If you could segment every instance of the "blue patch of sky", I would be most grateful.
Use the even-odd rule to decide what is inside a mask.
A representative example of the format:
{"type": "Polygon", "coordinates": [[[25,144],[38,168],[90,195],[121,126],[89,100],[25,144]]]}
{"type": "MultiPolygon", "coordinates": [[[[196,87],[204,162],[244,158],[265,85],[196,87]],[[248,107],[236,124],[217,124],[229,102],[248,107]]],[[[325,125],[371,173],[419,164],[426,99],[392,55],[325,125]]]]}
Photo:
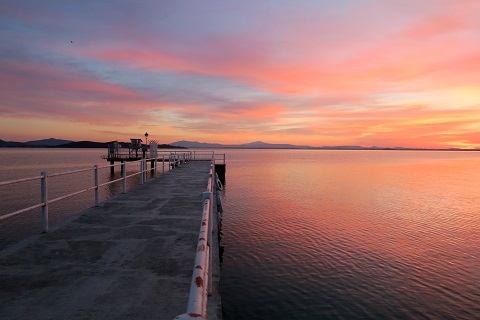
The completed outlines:
{"type": "Polygon", "coordinates": [[[93,76],[109,83],[142,92],[151,98],[155,99],[168,100],[174,102],[211,104],[214,101],[256,101],[260,99],[268,99],[281,98],[273,94],[225,77],[186,72],[156,71],[142,70],[126,66],[121,66],[117,64],[91,59],[84,59],[76,62],[76,67],[88,72],[93,76]]]}

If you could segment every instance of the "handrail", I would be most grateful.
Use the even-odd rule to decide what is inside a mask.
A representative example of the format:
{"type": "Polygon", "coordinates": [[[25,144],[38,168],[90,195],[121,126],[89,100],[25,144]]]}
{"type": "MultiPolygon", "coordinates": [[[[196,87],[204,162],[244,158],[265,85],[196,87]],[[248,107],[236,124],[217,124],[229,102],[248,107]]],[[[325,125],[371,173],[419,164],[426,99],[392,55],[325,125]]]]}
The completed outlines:
{"type": "Polygon", "coordinates": [[[7,181],[1,182],[0,181],[0,186],[13,184],[18,183],[30,181],[35,180],[42,179],[42,177],[41,175],[39,176],[32,177],[20,179],[7,181]]]}
{"type": "MultiPolygon", "coordinates": [[[[138,175],[142,175],[141,180],[141,184],[144,184],[147,180],[147,173],[149,170],[153,170],[156,176],[157,170],[157,163],[158,159],[162,159],[163,166],[162,173],[164,172],[165,155],[160,158],[146,158],[129,162],[130,164],[137,162],[140,164],[140,168],[138,172],[126,176],[126,162],[124,161],[120,164],[114,164],[102,166],[94,165],[93,167],[50,174],[43,172],[38,176],[0,182],[0,186],[5,186],[25,182],[37,180],[41,180],[40,192],[41,190],[41,199],[39,203],[11,212],[1,215],[0,216],[0,221],[38,208],[42,208],[42,232],[48,232],[48,205],[55,202],[81,194],[95,189],[95,206],[99,206],[99,188],[116,182],[123,181],[123,188],[122,193],[126,193],[126,179],[138,175]],[[94,171],[94,185],[53,199],[48,199],[48,193],[47,180],[53,178],[87,171],[94,171]],[[123,174],[121,178],[105,182],[100,184],[98,181],[98,170],[101,169],[114,167],[116,166],[121,166],[123,174]],[[155,164],[151,169],[147,169],[146,161],[150,161],[155,164]]],[[[186,162],[181,160],[179,164],[185,163],[186,162]]],[[[184,156],[184,160],[188,157],[184,156]]]]}
{"type": "MultiPolygon", "coordinates": [[[[131,155],[133,154],[127,150],[130,150],[126,148],[122,148],[117,152],[116,152],[113,158],[118,159],[132,160],[133,159],[139,159],[142,157],[139,155],[131,155]]],[[[155,154],[157,158],[160,158],[162,154],[163,155],[175,154],[182,155],[186,155],[191,156],[192,151],[167,150],[163,149],[165,150],[157,150],[155,154]]],[[[104,159],[109,159],[110,153],[109,155],[106,155],[100,156],[104,159]]],[[[151,158],[155,157],[152,152],[151,154],[150,152],[150,158],[151,158]]]]}
{"type": "Polygon", "coordinates": [[[77,173],[83,172],[90,171],[94,170],[94,168],[88,168],[84,169],[80,169],[66,172],[55,173],[53,174],[49,174],[48,177],[55,177],[65,175],[77,173]]]}
{"type": "Polygon", "coordinates": [[[45,204],[43,203],[38,203],[40,204],[33,205],[26,208],[15,211],[4,215],[0,216],[0,220],[2,220],[22,213],[25,212],[38,208],[42,207],[45,204]]]}
{"type": "MultiPolygon", "coordinates": [[[[48,232],[48,205],[55,202],[95,189],[95,205],[99,206],[98,195],[98,191],[99,187],[105,186],[116,182],[123,181],[123,193],[126,193],[126,179],[140,174],[142,175],[141,184],[145,183],[147,179],[146,173],[152,169],[156,173],[158,157],[156,158],[147,158],[129,162],[130,163],[138,162],[140,165],[140,170],[130,175],[126,175],[126,162],[124,161],[120,164],[114,164],[103,166],[94,165],[94,167],[46,175],[43,171],[40,176],[0,182],[0,186],[9,185],[28,181],[37,180],[41,180],[41,199],[40,203],[9,213],[0,216],[0,221],[37,208],[42,208],[42,232],[48,232]],[[94,185],[53,199],[48,199],[48,191],[47,184],[48,178],[50,178],[93,170],[95,172],[94,181],[94,185]],[[109,181],[105,183],[99,184],[98,179],[98,170],[113,167],[120,165],[122,168],[122,178],[109,181]],[[147,161],[154,163],[154,167],[147,169],[147,161]]],[[[211,162],[208,181],[206,190],[203,194],[203,205],[202,220],[197,245],[197,249],[191,283],[187,309],[186,313],[175,317],[176,320],[185,319],[207,319],[207,305],[208,297],[212,292],[212,236],[214,219],[213,218],[214,191],[216,191],[215,176],[215,167],[216,155],[212,151],[210,160],[211,162]]],[[[181,157],[174,157],[175,159],[169,157],[168,161],[173,160],[175,165],[184,163],[188,160],[195,159],[195,154],[190,153],[186,153],[181,157]]],[[[165,159],[162,155],[162,166],[164,166],[165,159]]],[[[223,161],[225,161],[225,154],[223,154],[223,161]]]]}
{"type": "Polygon", "coordinates": [[[215,159],[217,165],[218,164],[226,164],[226,157],[225,153],[216,153],[213,151],[192,151],[191,155],[193,160],[209,160],[213,158],[215,159]]]}
{"type": "Polygon", "coordinates": [[[176,316],[173,320],[202,319],[207,319],[207,305],[208,297],[212,292],[212,254],[211,250],[212,246],[213,216],[213,189],[215,173],[215,159],[212,155],[212,159],[207,186],[207,191],[203,192],[203,209],[202,220],[199,233],[196,253],[190,288],[189,296],[186,313],[176,316]]]}

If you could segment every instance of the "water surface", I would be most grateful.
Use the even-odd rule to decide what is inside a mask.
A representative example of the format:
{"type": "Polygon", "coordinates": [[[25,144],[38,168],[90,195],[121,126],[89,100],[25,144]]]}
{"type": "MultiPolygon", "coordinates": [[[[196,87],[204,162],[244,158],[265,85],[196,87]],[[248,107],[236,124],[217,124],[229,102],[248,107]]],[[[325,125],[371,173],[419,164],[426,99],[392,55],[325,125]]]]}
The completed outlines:
{"type": "MultiPolygon", "coordinates": [[[[222,242],[225,246],[222,265],[221,284],[225,320],[254,319],[478,319],[480,314],[480,196],[478,184],[480,180],[480,152],[373,151],[251,150],[216,150],[227,155],[226,183],[222,195],[224,208],[222,242]]],[[[0,149],[0,181],[34,176],[45,170],[49,173],[61,172],[106,164],[100,157],[106,151],[99,149],[5,149],[0,149]]],[[[30,212],[0,223],[0,244],[8,246],[17,238],[39,231],[39,212],[30,212]]],[[[12,188],[0,187],[1,202],[0,212],[8,212],[39,201],[39,182],[12,188]]],[[[93,205],[93,193],[87,193],[71,201],[61,201],[50,208],[53,223],[93,205]]],[[[89,171],[74,178],[49,180],[50,196],[92,185],[93,173],[89,171]]],[[[101,189],[101,200],[120,192],[120,186],[113,185],[101,189]]],[[[100,175],[101,182],[112,179],[107,168],[100,175]]]]}
{"type": "Polygon", "coordinates": [[[480,152],[373,151],[235,150],[227,152],[227,179],[224,193],[223,240],[225,247],[222,270],[222,295],[226,320],[251,319],[471,319],[480,317],[480,199],[478,185],[480,178],[480,152]]]}

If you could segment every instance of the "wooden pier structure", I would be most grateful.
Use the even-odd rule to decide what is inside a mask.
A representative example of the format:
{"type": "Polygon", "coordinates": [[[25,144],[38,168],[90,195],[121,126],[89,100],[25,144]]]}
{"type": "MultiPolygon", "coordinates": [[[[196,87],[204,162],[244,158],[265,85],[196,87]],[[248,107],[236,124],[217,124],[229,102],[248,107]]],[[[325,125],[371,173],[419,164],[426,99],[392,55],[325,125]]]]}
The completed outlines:
{"type": "MultiPolygon", "coordinates": [[[[105,319],[140,319],[173,320],[177,315],[188,313],[187,306],[191,300],[192,270],[198,271],[198,266],[194,268],[195,257],[199,255],[199,231],[204,225],[205,206],[207,189],[211,184],[211,160],[185,162],[174,170],[166,172],[144,184],[135,187],[125,194],[120,194],[106,201],[99,206],[91,208],[57,228],[0,252],[0,319],[105,319]]],[[[198,318],[222,319],[219,286],[219,272],[218,219],[213,214],[209,254],[212,258],[210,291],[207,317],[189,314],[198,318]]],[[[205,281],[196,279],[192,286],[206,285],[205,281]]]]}

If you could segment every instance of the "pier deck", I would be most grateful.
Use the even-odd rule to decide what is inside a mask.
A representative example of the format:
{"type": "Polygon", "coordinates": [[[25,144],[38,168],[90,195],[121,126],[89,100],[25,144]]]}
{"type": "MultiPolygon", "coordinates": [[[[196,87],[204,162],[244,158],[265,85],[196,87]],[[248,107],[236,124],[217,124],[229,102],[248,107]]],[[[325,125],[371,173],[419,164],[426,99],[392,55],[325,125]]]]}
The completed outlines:
{"type": "MultiPolygon", "coordinates": [[[[210,161],[192,161],[131,190],[126,194],[108,200],[99,207],[90,208],[77,218],[27,244],[0,254],[0,319],[14,319],[172,319],[186,310],[202,214],[202,192],[206,190],[210,161]]],[[[218,283],[219,276],[217,230],[213,238],[214,271],[213,295],[209,299],[208,319],[221,319],[221,310],[218,283]]]]}

